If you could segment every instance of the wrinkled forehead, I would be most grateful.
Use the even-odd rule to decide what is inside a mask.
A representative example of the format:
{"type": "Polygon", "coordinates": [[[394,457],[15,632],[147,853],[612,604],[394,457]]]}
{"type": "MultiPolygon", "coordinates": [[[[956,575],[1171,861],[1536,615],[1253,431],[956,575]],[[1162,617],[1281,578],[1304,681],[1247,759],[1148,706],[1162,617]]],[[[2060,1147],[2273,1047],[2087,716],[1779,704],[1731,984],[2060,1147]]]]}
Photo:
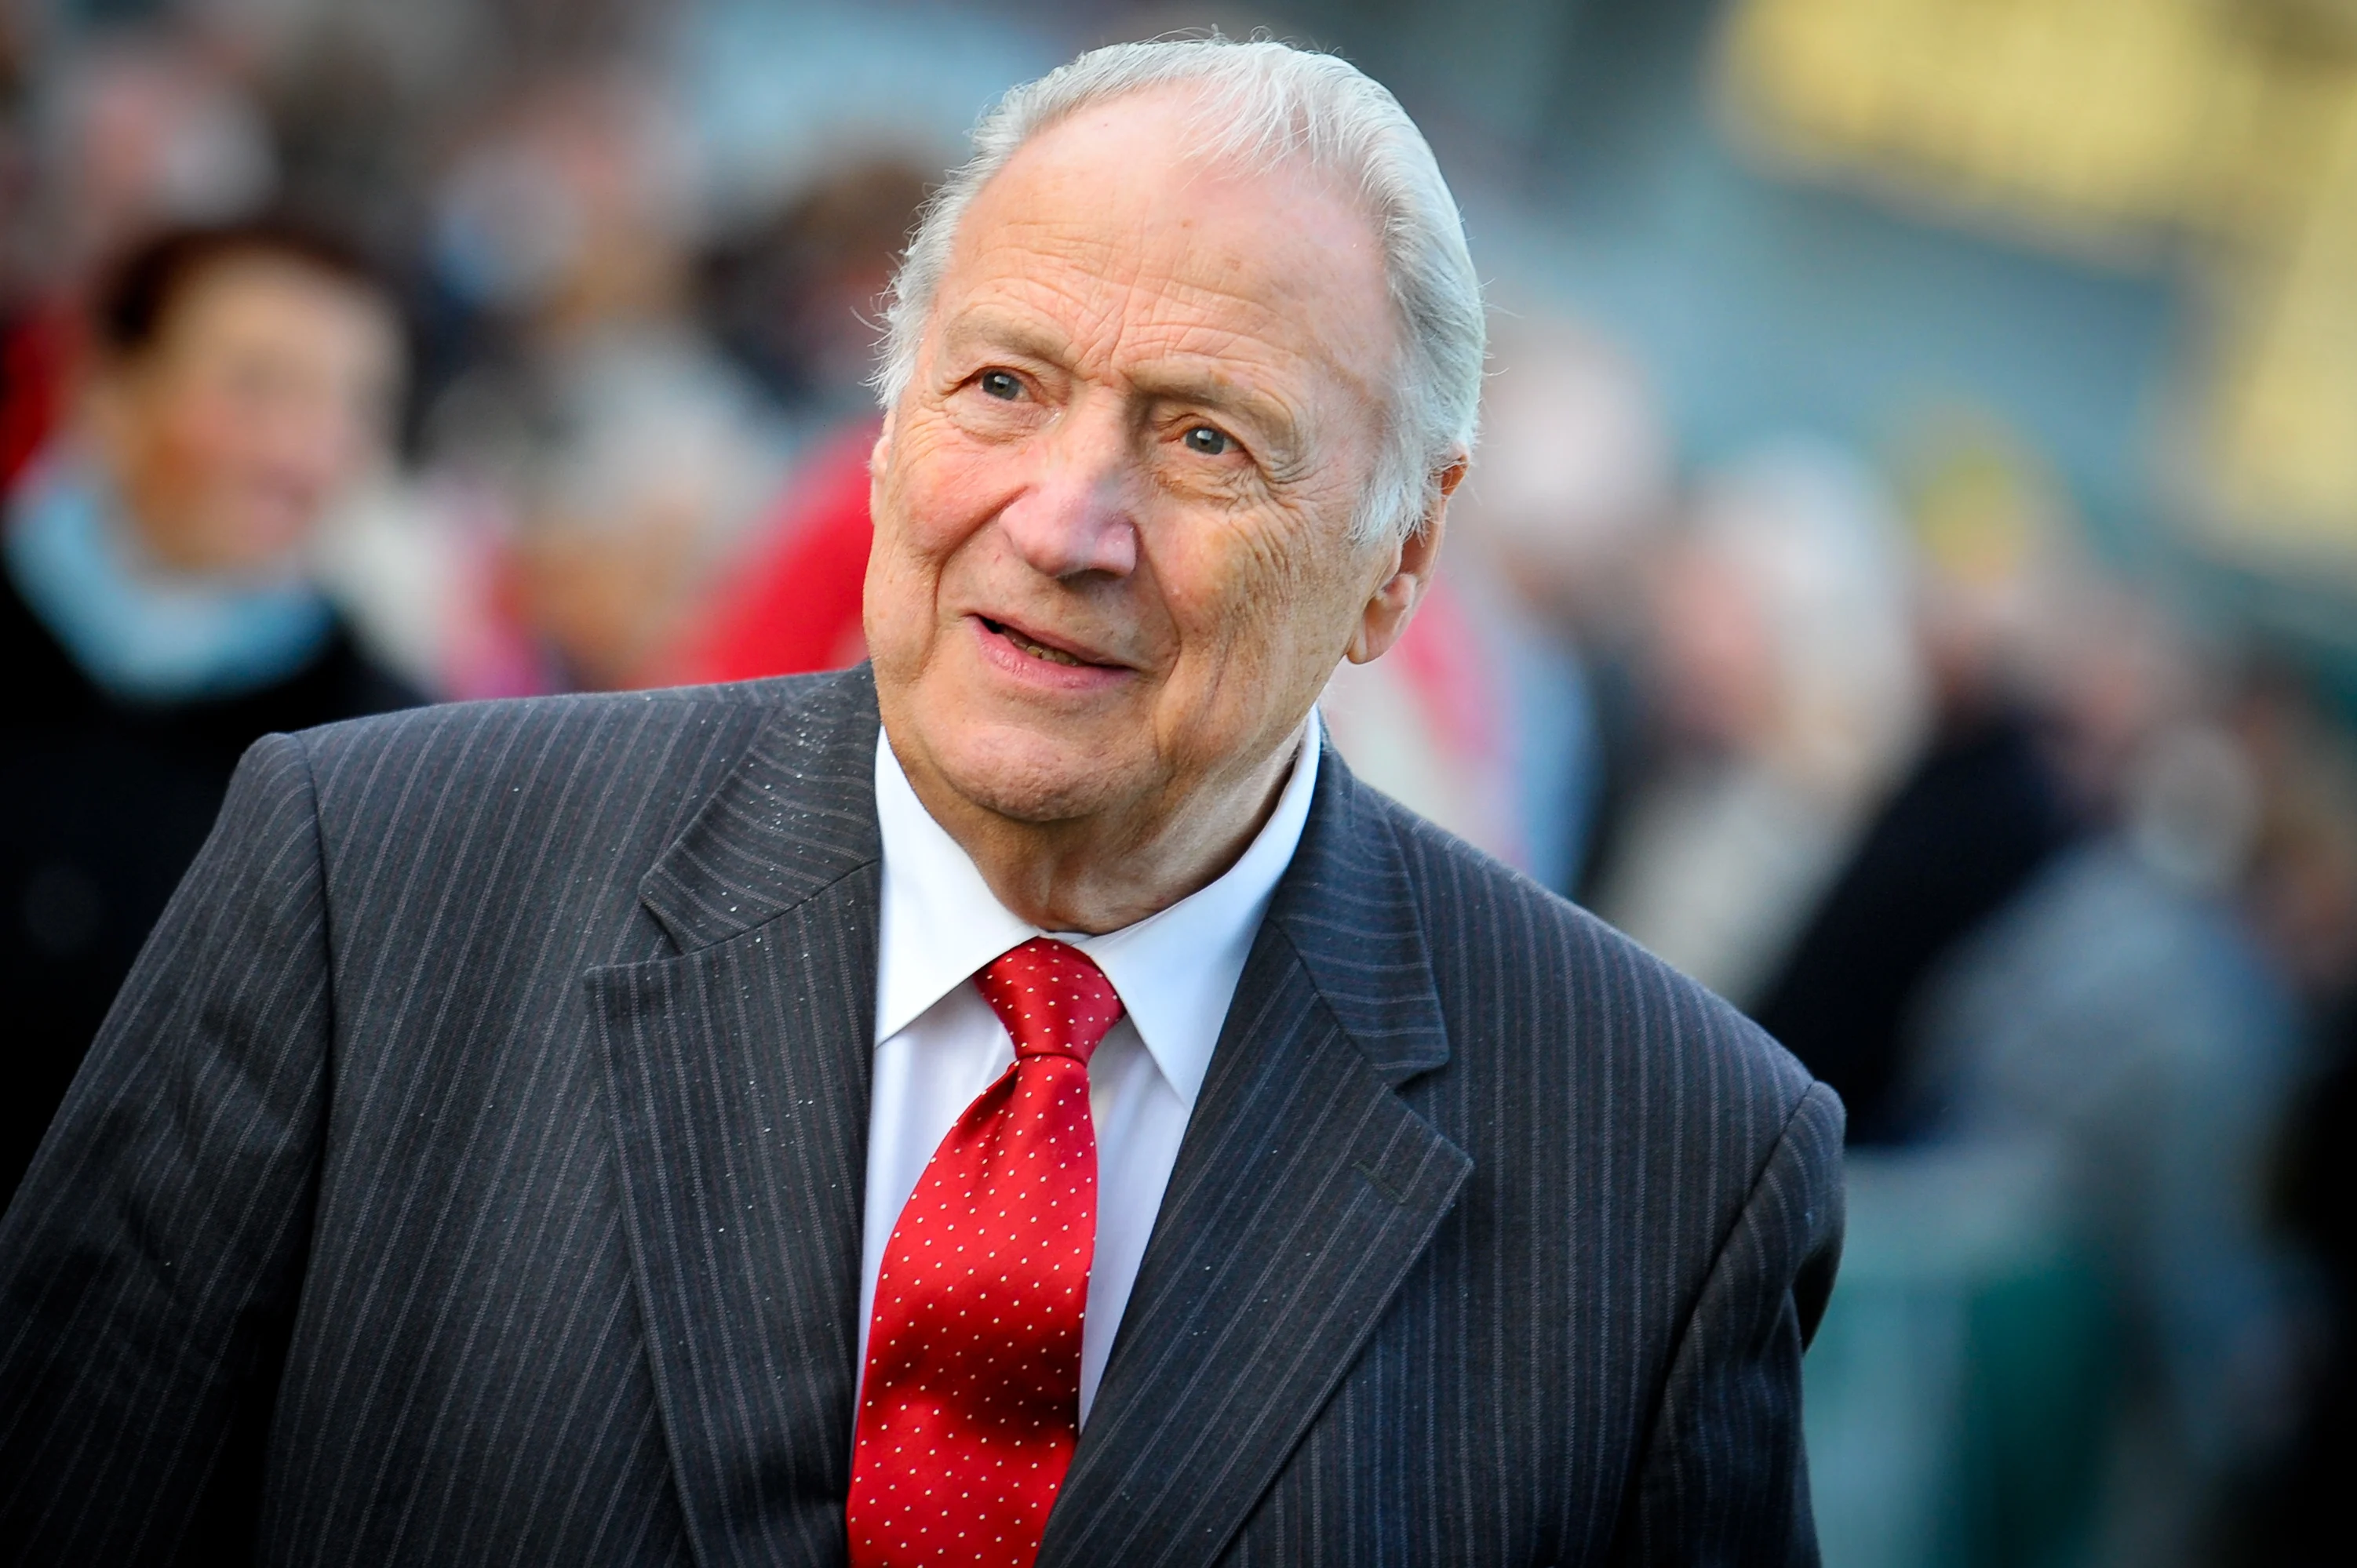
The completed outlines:
{"type": "Polygon", "coordinates": [[[1077,348],[1305,360],[1371,387],[1386,378],[1395,347],[1380,233],[1362,199],[1306,156],[1236,148],[1223,141],[1200,103],[1185,94],[1159,89],[1084,109],[1032,137],[977,194],[958,224],[947,273],[933,301],[934,328],[952,337],[974,312],[1031,314],[1072,335],[1077,348]]]}
{"type": "Polygon", "coordinates": [[[1092,152],[1115,164],[1125,189],[1196,179],[1294,182],[1361,210],[1372,232],[1377,221],[1373,208],[1310,131],[1306,111],[1286,102],[1266,102],[1249,93],[1244,83],[1181,81],[1144,86],[1082,104],[1032,130],[985,187],[998,182],[1027,162],[1086,162],[1092,152]]]}

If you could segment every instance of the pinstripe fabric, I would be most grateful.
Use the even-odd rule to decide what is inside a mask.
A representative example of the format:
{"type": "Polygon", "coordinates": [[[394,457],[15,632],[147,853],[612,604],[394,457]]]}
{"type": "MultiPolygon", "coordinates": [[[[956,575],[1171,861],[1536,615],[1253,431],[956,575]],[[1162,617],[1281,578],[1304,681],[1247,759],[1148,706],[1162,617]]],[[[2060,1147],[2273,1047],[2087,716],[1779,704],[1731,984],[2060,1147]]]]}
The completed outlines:
{"type": "MultiPolygon", "coordinates": [[[[22,1562],[489,1563],[839,1563],[848,1462],[877,894],[873,686],[854,675],[629,697],[450,707],[264,741],[248,757],[214,836],[142,960],[0,1232],[0,1543],[22,1562]]],[[[1248,963],[1046,1546],[1042,1563],[1801,1563],[1814,1560],[1798,1434],[1798,1353],[1829,1285],[1839,1228],[1839,1106],[1753,1028],[1599,926],[1357,785],[1329,756],[1308,830],[1248,963]]]]}

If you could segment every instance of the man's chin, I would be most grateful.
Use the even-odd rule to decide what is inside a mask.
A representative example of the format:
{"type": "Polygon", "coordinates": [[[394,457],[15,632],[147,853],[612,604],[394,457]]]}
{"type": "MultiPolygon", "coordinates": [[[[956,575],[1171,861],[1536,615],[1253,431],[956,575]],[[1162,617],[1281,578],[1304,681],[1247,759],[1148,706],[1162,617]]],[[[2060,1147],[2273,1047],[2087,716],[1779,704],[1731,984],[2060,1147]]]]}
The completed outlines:
{"type": "Polygon", "coordinates": [[[1045,826],[1100,816],[1138,793],[1125,785],[1122,771],[1103,749],[1079,740],[1065,740],[1014,725],[955,738],[931,750],[940,781],[969,804],[1012,822],[1045,826]]]}
{"type": "Polygon", "coordinates": [[[960,803],[1013,822],[1044,827],[1117,812],[1154,788],[1138,782],[1157,771],[1152,747],[1142,744],[1146,719],[1136,713],[1043,713],[1031,703],[1012,700],[971,671],[926,670],[917,679],[903,682],[888,652],[877,662],[877,693],[885,724],[910,779],[938,816],[960,803]],[[935,799],[942,790],[955,798],[954,802],[935,799]]]}
{"type": "Polygon", "coordinates": [[[1105,788],[1102,779],[1073,778],[1045,769],[986,768],[963,772],[944,779],[960,796],[974,805],[1007,820],[1037,826],[1050,826],[1102,815],[1117,792],[1105,788]]]}

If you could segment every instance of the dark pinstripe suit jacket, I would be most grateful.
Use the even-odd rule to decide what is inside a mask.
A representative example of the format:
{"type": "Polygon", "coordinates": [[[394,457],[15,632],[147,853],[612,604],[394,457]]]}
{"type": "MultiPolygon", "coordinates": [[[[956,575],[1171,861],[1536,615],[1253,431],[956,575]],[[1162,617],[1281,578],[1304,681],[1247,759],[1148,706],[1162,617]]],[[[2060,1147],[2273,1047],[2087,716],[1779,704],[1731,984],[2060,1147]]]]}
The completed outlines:
{"type": "MultiPolygon", "coordinates": [[[[248,757],[213,837],[146,950],[0,1232],[0,1536],[15,1561],[96,1564],[251,1555],[265,1563],[826,1564],[843,1560],[879,884],[873,684],[860,672],[808,682],[432,710],[264,741],[248,757]]],[[[1815,1560],[1799,1430],[1799,1356],[1829,1287],[1839,1231],[1838,1102],[1727,1007],[1590,919],[1367,789],[1329,756],[1304,839],[1251,954],[1040,1561],[1043,1564],[1785,1563],[1815,1560]]]]}

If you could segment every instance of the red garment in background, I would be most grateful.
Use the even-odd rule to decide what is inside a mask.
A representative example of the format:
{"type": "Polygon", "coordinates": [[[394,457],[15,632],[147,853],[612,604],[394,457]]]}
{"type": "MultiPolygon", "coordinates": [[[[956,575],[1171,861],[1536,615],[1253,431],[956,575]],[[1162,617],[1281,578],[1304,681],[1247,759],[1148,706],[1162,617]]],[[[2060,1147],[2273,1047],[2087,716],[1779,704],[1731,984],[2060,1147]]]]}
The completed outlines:
{"type": "Polygon", "coordinates": [[[0,323],[0,494],[9,488],[54,431],[61,416],[66,386],[78,348],[77,317],[70,311],[51,306],[37,306],[0,323]]]}
{"type": "Polygon", "coordinates": [[[664,679],[683,683],[732,681],[849,667],[866,656],[861,618],[864,581],[874,531],[868,514],[868,456],[879,427],[866,422],[828,441],[795,468],[787,491],[732,581],[717,591],[709,618],[684,639],[676,658],[666,662],[664,679]]]}

